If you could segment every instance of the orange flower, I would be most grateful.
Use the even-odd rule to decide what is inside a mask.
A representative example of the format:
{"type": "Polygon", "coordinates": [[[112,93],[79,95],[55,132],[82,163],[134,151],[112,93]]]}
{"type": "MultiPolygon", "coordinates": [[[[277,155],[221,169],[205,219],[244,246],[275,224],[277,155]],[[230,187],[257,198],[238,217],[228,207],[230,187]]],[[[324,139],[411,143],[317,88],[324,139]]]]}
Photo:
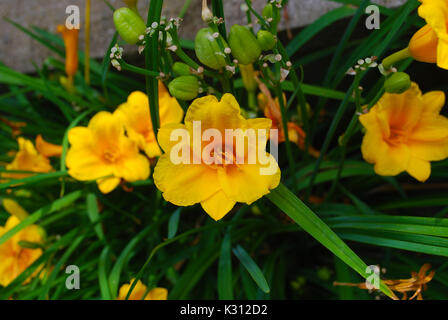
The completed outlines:
{"type": "Polygon", "coordinates": [[[58,25],[57,30],[60,34],[61,33],[64,41],[66,54],[65,69],[66,73],[70,80],[72,79],[76,73],[78,68],[78,38],[79,30],[75,28],[69,29],[64,25],[58,25]]]}
{"type": "MultiPolygon", "coordinates": [[[[427,290],[427,285],[433,278],[435,274],[435,271],[431,271],[428,275],[427,273],[432,266],[429,264],[424,264],[420,269],[418,273],[413,271],[411,273],[411,278],[407,279],[389,280],[383,280],[382,282],[388,286],[392,290],[403,294],[402,300],[406,300],[408,297],[407,292],[415,292],[409,299],[410,300],[417,298],[417,300],[423,300],[422,291],[427,290]]],[[[335,282],[334,285],[337,286],[344,286],[357,287],[363,289],[368,289],[365,282],[357,284],[355,283],[343,283],[335,282]]]]}
{"type": "MultiPolygon", "coordinates": [[[[260,83],[259,85],[262,92],[258,94],[258,103],[260,107],[263,111],[266,117],[272,120],[272,128],[279,129],[279,134],[278,139],[279,143],[280,143],[285,141],[285,135],[283,127],[282,118],[278,97],[276,97],[274,101],[269,91],[265,85],[260,83]]],[[[287,124],[289,140],[297,145],[301,150],[305,150],[305,142],[306,134],[296,123],[292,122],[288,122],[287,124]]],[[[311,146],[309,146],[309,154],[316,158],[319,157],[320,152],[311,146]]],[[[283,97],[286,106],[286,98],[284,95],[283,97]]]]}
{"type": "Polygon", "coordinates": [[[62,153],[62,146],[50,143],[44,140],[40,134],[36,137],[36,138],[35,142],[37,151],[44,156],[48,158],[49,157],[60,157],[62,153]]]}

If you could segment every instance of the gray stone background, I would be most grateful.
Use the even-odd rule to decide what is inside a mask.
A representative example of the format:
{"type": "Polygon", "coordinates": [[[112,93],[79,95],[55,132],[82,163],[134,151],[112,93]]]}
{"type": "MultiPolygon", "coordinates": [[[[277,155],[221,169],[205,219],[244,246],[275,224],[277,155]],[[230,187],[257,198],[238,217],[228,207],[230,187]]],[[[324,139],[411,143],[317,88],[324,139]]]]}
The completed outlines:
{"type": "MultiPolygon", "coordinates": [[[[5,16],[26,27],[36,26],[55,33],[57,24],[63,24],[67,16],[65,10],[68,5],[78,5],[81,10],[81,25],[82,27],[85,0],[0,0],[0,61],[17,70],[26,72],[35,71],[32,62],[39,64],[52,53],[42,45],[3,20],[5,16]]],[[[93,57],[103,57],[114,32],[114,27],[112,19],[112,12],[102,0],[92,0],[91,31],[91,51],[93,57]]],[[[289,27],[293,28],[303,26],[312,22],[326,12],[341,5],[335,2],[324,0],[289,0],[287,10],[289,17],[289,27]]],[[[181,37],[193,39],[197,30],[205,25],[200,18],[201,10],[201,0],[193,0],[181,26],[181,37]]],[[[245,14],[241,9],[242,0],[224,0],[226,20],[230,26],[235,23],[245,23],[246,19],[245,14]]],[[[181,10],[185,0],[164,0],[163,15],[168,18],[177,16],[181,10]]],[[[373,2],[388,6],[398,6],[407,0],[378,0],[373,2]]],[[[146,12],[150,0],[139,0],[139,7],[142,13],[146,12]]],[[[260,12],[267,0],[253,0],[254,7],[260,12]]],[[[110,0],[111,4],[116,8],[124,6],[121,0],[110,0]]],[[[81,27],[80,38],[80,48],[82,48],[84,36],[81,27]]],[[[285,27],[284,23],[281,27],[285,27]]]]}

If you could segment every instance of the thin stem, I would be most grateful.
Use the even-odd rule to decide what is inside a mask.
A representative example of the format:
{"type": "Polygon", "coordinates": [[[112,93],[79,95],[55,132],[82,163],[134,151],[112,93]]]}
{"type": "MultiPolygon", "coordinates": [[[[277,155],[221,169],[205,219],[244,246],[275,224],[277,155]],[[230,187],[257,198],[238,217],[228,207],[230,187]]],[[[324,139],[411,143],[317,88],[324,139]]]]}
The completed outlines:
{"type": "Polygon", "coordinates": [[[84,76],[86,84],[89,85],[90,83],[90,27],[91,5],[91,0],[86,0],[85,22],[85,57],[84,72],[84,76]]]}
{"type": "Polygon", "coordinates": [[[383,59],[382,64],[385,70],[389,70],[392,66],[398,62],[411,57],[410,50],[407,48],[404,49],[399,51],[383,59]]]}

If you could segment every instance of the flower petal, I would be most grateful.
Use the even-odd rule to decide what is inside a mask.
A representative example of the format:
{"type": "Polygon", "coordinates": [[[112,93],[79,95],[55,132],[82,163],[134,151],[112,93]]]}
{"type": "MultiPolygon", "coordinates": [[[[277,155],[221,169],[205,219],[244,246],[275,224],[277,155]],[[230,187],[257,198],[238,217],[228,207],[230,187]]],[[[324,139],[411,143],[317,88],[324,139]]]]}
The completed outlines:
{"type": "Polygon", "coordinates": [[[375,172],[379,175],[386,176],[394,176],[399,174],[407,169],[410,158],[410,151],[408,147],[404,144],[394,147],[392,147],[387,144],[383,144],[377,147],[378,154],[376,162],[374,168],[375,172]]]}
{"type": "Polygon", "coordinates": [[[218,175],[219,181],[226,195],[232,200],[245,203],[250,204],[269,193],[270,190],[278,186],[280,179],[280,170],[278,167],[277,163],[272,155],[267,154],[268,158],[274,165],[270,174],[263,175],[261,170],[266,170],[268,166],[259,164],[245,164],[231,165],[219,170],[218,171],[218,175]]]}
{"type": "Polygon", "coordinates": [[[217,175],[217,171],[206,165],[202,164],[180,164],[176,165],[172,163],[168,154],[164,154],[159,159],[154,171],[153,179],[156,185],[163,193],[163,197],[168,201],[179,206],[189,206],[204,201],[220,190],[220,187],[217,175]]]}
{"type": "Polygon", "coordinates": [[[429,161],[427,161],[420,159],[416,157],[411,157],[406,170],[410,175],[416,179],[421,182],[425,182],[430,176],[431,172],[431,166],[429,161]]]}
{"type": "Polygon", "coordinates": [[[221,219],[233,208],[236,202],[228,198],[224,191],[220,190],[212,196],[206,200],[201,202],[202,207],[207,213],[211,217],[216,221],[221,219]]]}
{"type": "Polygon", "coordinates": [[[102,193],[106,194],[109,193],[115,189],[119,184],[121,180],[120,178],[112,177],[108,177],[110,178],[106,178],[97,180],[97,183],[98,187],[102,193]]]}

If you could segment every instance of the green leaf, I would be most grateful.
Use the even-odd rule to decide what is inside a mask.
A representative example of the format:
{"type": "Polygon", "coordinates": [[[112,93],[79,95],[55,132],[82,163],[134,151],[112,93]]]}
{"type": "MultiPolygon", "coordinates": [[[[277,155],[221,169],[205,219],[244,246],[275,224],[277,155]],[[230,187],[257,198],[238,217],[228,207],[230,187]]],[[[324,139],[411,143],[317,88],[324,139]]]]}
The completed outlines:
{"type": "MultiPolygon", "coordinates": [[[[363,277],[367,279],[369,275],[366,271],[367,265],[346,245],[344,241],[340,238],[312,211],[288,189],[284,185],[280,184],[277,188],[273,190],[267,196],[274,204],[286,214],[302,228],[333,253],[363,277]]],[[[393,293],[385,284],[381,282],[380,288],[383,293],[392,298],[396,296],[393,293]]]]}
{"type": "Polygon", "coordinates": [[[176,209],[169,219],[168,228],[168,239],[170,239],[174,237],[176,235],[178,228],[180,218],[181,208],[176,209]]]}
{"type": "Polygon", "coordinates": [[[239,245],[232,250],[235,255],[240,261],[245,268],[258,286],[263,292],[267,293],[271,292],[269,286],[261,270],[255,262],[244,249],[239,245]]]}
{"type": "Polygon", "coordinates": [[[100,220],[99,212],[96,195],[92,193],[89,193],[86,198],[87,211],[90,221],[95,225],[94,229],[98,237],[101,241],[104,241],[104,233],[101,224],[97,222],[100,220]]]}
{"type": "Polygon", "coordinates": [[[351,6],[343,6],[334,10],[333,10],[322,16],[304,29],[289,43],[286,49],[288,56],[291,56],[298,51],[301,46],[302,46],[321,31],[328,26],[339,20],[347,17],[353,15],[357,10],[351,6]]]}
{"type": "Polygon", "coordinates": [[[218,268],[218,294],[220,300],[232,300],[233,298],[232,268],[231,257],[231,239],[230,234],[231,233],[227,232],[222,242],[218,268]]]}

